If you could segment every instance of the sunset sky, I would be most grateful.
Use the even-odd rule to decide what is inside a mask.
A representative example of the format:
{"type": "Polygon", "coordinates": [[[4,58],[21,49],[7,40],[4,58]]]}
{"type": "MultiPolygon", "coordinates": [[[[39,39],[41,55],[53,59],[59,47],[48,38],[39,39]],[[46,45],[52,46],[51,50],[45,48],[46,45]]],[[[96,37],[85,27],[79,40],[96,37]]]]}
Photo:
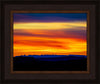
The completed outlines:
{"type": "Polygon", "coordinates": [[[28,55],[56,55],[87,55],[87,43],[86,38],[87,20],[87,14],[85,13],[14,13],[13,16],[13,28],[14,32],[13,49],[14,49],[13,56],[28,55]]]}

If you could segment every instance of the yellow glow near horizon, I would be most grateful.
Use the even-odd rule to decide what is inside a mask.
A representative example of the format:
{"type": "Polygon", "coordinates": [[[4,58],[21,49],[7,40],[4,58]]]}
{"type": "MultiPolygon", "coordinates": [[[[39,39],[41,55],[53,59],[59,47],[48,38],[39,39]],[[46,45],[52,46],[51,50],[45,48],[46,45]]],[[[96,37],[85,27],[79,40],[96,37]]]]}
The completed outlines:
{"type": "Polygon", "coordinates": [[[82,55],[86,55],[86,51],[87,51],[86,49],[87,45],[86,41],[79,39],[63,38],[52,38],[48,37],[50,38],[42,37],[34,37],[24,36],[26,37],[22,36],[14,36],[14,41],[19,41],[18,43],[14,43],[14,56],[22,55],[26,54],[24,55],[34,54],[34,55],[49,54],[55,54],[62,55],[77,54],[75,55],[79,54],[82,55]],[[34,41],[42,41],[38,43],[34,41]],[[52,41],[56,41],[57,43],[52,42],[52,41]],[[44,43],[46,40],[47,44],[44,43]],[[30,41],[34,40],[33,41],[33,42],[30,41]],[[59,47],[60,46],[62,47],[59,47]]]}
{"type": "Polygon", "coordinates": [[[77,29],[81,29],[79,28],[82,27],[81,30],[86,30],[86,27],[87,25],[85,21],[81,21],[83,22],[46,22],[48,23],[44,22],[29,22],[25,23],[23,22],[18,23],[14,23],[13,28],[16,29],[53,29],[51,30],[56,29],[74,29],[75,27],[75,30],[77,26],[77,29]]]}

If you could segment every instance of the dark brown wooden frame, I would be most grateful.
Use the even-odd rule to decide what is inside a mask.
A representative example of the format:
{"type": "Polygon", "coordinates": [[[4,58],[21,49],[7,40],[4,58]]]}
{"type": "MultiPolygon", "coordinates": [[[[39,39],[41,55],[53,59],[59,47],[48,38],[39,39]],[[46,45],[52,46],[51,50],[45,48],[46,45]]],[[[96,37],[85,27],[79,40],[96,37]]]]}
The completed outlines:
{"type": "MultiPolygon", "coordinates": [[[[0,82],[6,84],[7,84],[7,82],[11,84],[16,84],[14,83],[18,84],[27,83],[25,84],[34,83],[49,83],[54,84],[52,83],[57,83],[62,84],[60,83],[77,84],[81,84],[85,83],[90,84],[99,84],[100,82],[100,76],[99,69],[100,71],[99,63],[99,56],[97,54],[99,50],[99,48],[96,42],[99,43],[99,40],[96,39],[97,36],[99,31],[97,31],[97,29],[100,30],[96,27],[98,26],[99,28],[99,22],[97,22],[99,15],[98,9],[99,5],[99,2],[97,1],[88,1],[72,2],[68,1],[54,2],[46,2],[46,6],[47,4],[49,5],[51,4],[56,5],[56,9],[58,10],[59,8],[61,9],[65,10],[66,8],[67,5],[76,5],[79,7],[80,6],[82,10],[88,10],[90,11],[90,27],[91,29],[89,30],[90,34],[90,43],[89,50],[90,48],[90,54],[92,57],[90,59],[90,73],[88,74],[85,73],[85,74],[53,74],[33,74],[35,75],[29,74],[12,74],[8,73],[10,72],[9,53],[11,44],[8,43],[11,42],[11,38],[9,38],[10,34],[11,33],[9,28],[10,26],[9,24],[10,20],[9,11],[10,11],[9,7],[11,8],[11,7],[19,5],[20,6],[16,9],[15,7],[16,10],[20,9],[19,10],[25,9],[26,10],[29,8],[24,8],[25,6],[23,8],[23,2],[4,2],[3,0],[2,5],[2,9],[1,7],[2,13],[2,25],[1,23],[2,29],[2,47],[1,45],[2,51],[2,55],[0,56],[1,60],[1,79],[0,77],[1,81],[0,82]],[[87,9],[83,6],[89,7],[87,9]],[[91,39],[96,40],[92,42],[91,41],[92,41],[91,39]],[[63,6],[61,5],[66,5],[66,6],[63,6]],[[92,15],[93,17],[91,20],[92,15]],[[61,8],[60,8],[60,4],[61,6],[61,8]],[[97,23],[97,25],[94,24],[97,23]],[[96,60],[97,56],[98,58],[96,60]],[[8,6],[9,4],[10,6],[8,6]],[[92,10],[93,8],[93,12],[92,10]],[[8,39],[7,37],[8,35],[8,39]],[[7,70],[8,68],[8,72],[7,70]],[[94,15],[96,16],[93,16],[94,15]],[[92,21],[93,20],[95,21],[92,21]],[[93,57],[94,56],[96,57],[93,57]]],[[[45,5],[45,3],[40,1],[41,2],[37,2],[38,1],[34,2],[25,2],[25,4],[30,6],[31,5],[36,5],[40,6],[37,8],[41,9],[40,7],[44,5],[45,5]]],[[[47,9],[50,10],[50,7],[47,9]]],[[[76,8],[78,9],[77,6],[76,8]]],[[[70,11],[70,8],[69,9],[70,11]]]]}

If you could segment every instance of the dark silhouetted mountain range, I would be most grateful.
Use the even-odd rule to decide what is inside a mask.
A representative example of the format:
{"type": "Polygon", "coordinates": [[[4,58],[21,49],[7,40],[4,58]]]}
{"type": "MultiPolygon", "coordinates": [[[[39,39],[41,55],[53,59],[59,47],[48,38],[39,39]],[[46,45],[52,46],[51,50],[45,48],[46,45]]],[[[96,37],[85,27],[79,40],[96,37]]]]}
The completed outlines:
{"type": "Polygon", "coordinates": [[[87,56],[83,55],[31,55],[25,56],[27,55],[21,55],[23,56],[19,56],[13,57],[13,66],[14,64],[13,69],[15,71],[86,71],[87,69],[87,56]]]}

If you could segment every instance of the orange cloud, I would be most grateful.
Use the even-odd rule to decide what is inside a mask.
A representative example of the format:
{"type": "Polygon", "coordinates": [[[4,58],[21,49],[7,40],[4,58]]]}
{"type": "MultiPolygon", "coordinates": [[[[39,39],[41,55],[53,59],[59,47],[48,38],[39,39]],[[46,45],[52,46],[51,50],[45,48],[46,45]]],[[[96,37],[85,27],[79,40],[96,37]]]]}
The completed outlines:
{"type": "Polygon", "coordinates": [[[14,35],[14,56],[21,55],[22,55],[26,54],[24,55],[35,54],[39,55],[44,54],[64,54],[66,55],[71,54],[86,55],[86,45],[87,47],[86,41],[81,39],[67,38],[58,38],[44,37],[40,37],[26,36],[14,35]]]}
{"type": "Polygon", "coordinates": [[[66,55],[72,54],[77,55],[87,55],[87,50],[86,33],[86,26],[87,28],[86,22],[82,21],[84,22],[56,22],[40,23],[34,23],[36,22],[30,23],[14,23],[13,27],[14,29],[14,41],[13,46],[14,44],[13,50],[14,48],[14,54],[13,56],[27,55],[34,55],[49,54],[66,55]]]}

